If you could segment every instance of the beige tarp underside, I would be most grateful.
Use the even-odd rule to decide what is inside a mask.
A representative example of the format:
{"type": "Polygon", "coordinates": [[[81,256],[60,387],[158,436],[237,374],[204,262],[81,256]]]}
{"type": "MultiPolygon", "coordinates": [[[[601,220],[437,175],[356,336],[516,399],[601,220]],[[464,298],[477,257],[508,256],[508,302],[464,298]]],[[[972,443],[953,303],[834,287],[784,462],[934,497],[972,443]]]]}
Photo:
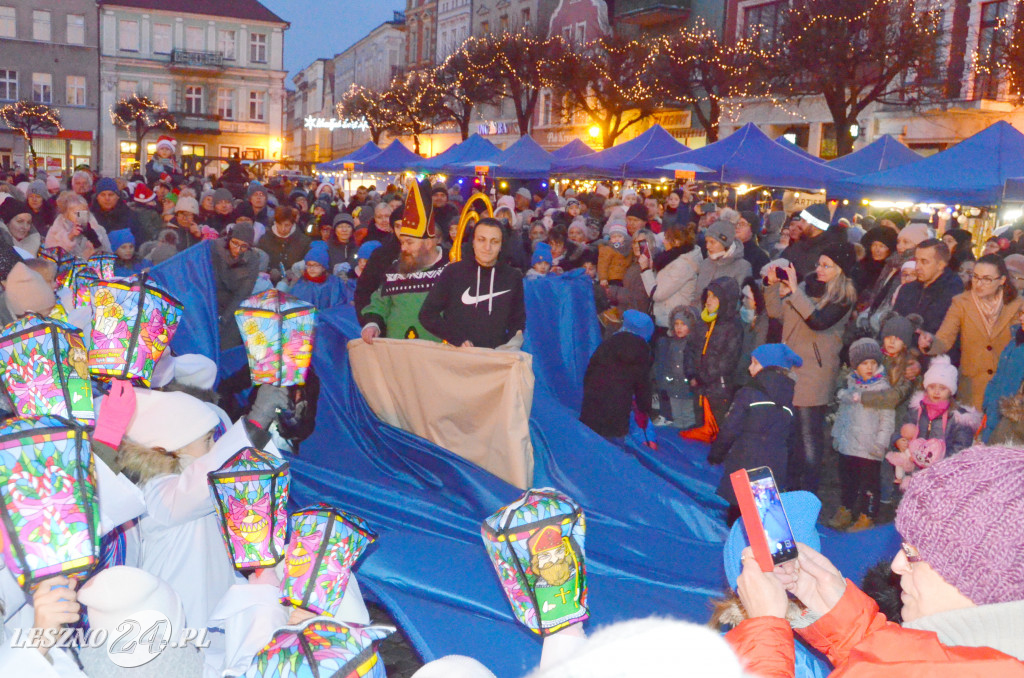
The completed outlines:
{"type": "Polygon", "coordinates": [[[383,421],[426,439],[464,458],[521,489],[529,489],[533,480],[533,450],[528,432],[534,385],[531,355],[518,351],[502,351],[478,348],[459,348],[423,340],[376,339],[371,346],[357,338],[348,344],[351,368],[355,381],[373,411],[383,421]]]}

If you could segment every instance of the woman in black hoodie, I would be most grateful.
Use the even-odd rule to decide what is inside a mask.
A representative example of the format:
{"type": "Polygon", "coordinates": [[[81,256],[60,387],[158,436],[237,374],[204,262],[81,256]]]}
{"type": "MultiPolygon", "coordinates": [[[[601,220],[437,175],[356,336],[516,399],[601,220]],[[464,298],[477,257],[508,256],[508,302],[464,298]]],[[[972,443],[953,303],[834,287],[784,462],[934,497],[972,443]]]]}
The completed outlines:
{"type": "MultiPolygon", "coordinates": [[[[694,392],[706,398],[716,421],[721,425],[729,408],[735,386],[734,370],[742,352],[744,332],[739,315],[740,287],[733,278],[723,277],[712,280],[702,294],[702,309],[699,322],[687,347],[686,365],[688,379],[694,392]]],[[[698,421],[703,421],[702,407],[699,398],[694,400],[698,421]]]]}

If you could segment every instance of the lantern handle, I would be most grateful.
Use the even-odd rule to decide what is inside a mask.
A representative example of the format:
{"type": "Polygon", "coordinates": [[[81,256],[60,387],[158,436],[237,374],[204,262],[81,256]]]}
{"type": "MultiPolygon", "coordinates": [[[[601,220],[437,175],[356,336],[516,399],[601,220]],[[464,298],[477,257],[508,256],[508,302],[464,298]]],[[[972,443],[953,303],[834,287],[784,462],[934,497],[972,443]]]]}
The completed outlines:
{"type": "Polygon", "coordinates": [[[495,215],[489,196],[479,191],[472,194],[466,203],[461,214],[457,230],[450,253],[450,262],[454,263],[460,261],[462,257],[462,240],[469,221],[472,218],[479,220],[480,216],[478,212],[472,207],[474,202],[479,199],[485,204],[487,217],[491,218],[495,215]]]}

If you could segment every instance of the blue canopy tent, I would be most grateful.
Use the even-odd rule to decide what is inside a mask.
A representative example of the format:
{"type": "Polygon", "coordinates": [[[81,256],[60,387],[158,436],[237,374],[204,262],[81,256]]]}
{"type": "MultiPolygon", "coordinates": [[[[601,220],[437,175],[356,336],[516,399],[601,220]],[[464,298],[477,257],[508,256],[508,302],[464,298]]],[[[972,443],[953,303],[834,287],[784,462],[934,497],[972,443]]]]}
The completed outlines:
{"type": "Polygon", "coordinates": [[[775,142],[779,144],[788,150],[791,150],[803,156],[816,162],[823,163],[825,161],[809,152],[798,145],[790,141],[783,136],[781,136],[775,139],[775,142]]]}
{"type": "Polygon", "coordinates": [[[922,157],[891,136],[884,135],[870,144],[847,155],[828,162],[828,166],[849,172],[856,176],[860,176],[910,164],[919,161],[922,157]]]}
{"type": "MultiPolygon", "coordinates": [[[[545,179],[551,174],[551,167],[555,159],[552,154],[545,150],[529,136],[523,136],[503,152],[498,159],[498,164],[491,168],[491,174],[495,177],[515,179],[545,179]]],[[[468,171],[472,172],[472,167],[468,167],[468,171]]]]}
{"type": "Polygon", "coordinates": [[[555,162],[552,166],[552,173],[585,177],[618,179],[644,176],[631,173],[629,169],[633,163],[681,153],[688,149],[658,124],[636,138],[614,147],[588,155],[555,162]]]}
{"type": "Polygon", "coordinates": [[[1002,201],[1007,180],[1024,176],[1024,135],[1007,122],[999,121],[945,151],[913,163],[866,175],[835,182],[829,185],[830,193],[845,197],[883,197],[920,202],[940,202],[950,204],[964,204],[979,207],[995,205],[1002,201]]]}
{"type": "Polygon", "coordinates": [[[828,181],[848,176],[846,172],[833,169],[786,148],[767,136],[753,123],[746,125],[727,137],[702,148],[633,165],[630,170],[634,175],[652,177],[667,173],[674,163],[693,163],[711,168],[713,172],[697,174],[698,179],[728,183],[740,183],[811,190],[824,188],[828,181]]]}
{"type": "Polygon", "coordinates": [[[478,134],[474,134],[463,142],[452,147],[440,154],[431,158],[421,160],[413,169],[425,171],[466,172],[473,173],[472,167],[478,164],[493,164],[497,162],[502,154],[501,150],[491,142],[478,134]]]}
{"type": "Polygon", "coordinates": [[[1003,198],[1003,202],[1024,202],[1024,178],[1015,178],[1006,180],[1003,198]]]}
{"type": "Polygon", "coordinates": [[[591,147],[581,140],[577,138],[567,144],[556,150],[550,153],[555,159],[561,161],[594,154],[596,152],[591,147]]]}
{"type": "Polygon", "coordinates": [[[317,169],[322,172],[335,172],[344,170],[345,163],[360,163],[373,156],[381,152],[382,149],[373,142],[371,140],[355,151],[343,157],[318,165],[317,169]]]}
{"type": "Polygon", "coordinates": [[[396,173],[411,169],[424,159],[414,153],[396,139],[386,149],[364,161],[360,167],[362,172],[383,172],[396,173]]]}

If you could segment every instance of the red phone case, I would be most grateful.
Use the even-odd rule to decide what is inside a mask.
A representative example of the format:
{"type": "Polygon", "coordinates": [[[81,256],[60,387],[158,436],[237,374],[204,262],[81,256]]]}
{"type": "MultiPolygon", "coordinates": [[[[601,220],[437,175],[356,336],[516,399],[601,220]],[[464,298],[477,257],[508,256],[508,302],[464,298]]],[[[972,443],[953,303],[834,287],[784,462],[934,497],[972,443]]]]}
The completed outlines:
{"type": "Polygon", "coordinates": [[[746,469],[739,469],[731,474],[730,478],[739,507],[750,545],[757,561],[763,572],[770,572],[774,570],[774,565],[767,539],[751,489],[748,475],[746,469]]]}

